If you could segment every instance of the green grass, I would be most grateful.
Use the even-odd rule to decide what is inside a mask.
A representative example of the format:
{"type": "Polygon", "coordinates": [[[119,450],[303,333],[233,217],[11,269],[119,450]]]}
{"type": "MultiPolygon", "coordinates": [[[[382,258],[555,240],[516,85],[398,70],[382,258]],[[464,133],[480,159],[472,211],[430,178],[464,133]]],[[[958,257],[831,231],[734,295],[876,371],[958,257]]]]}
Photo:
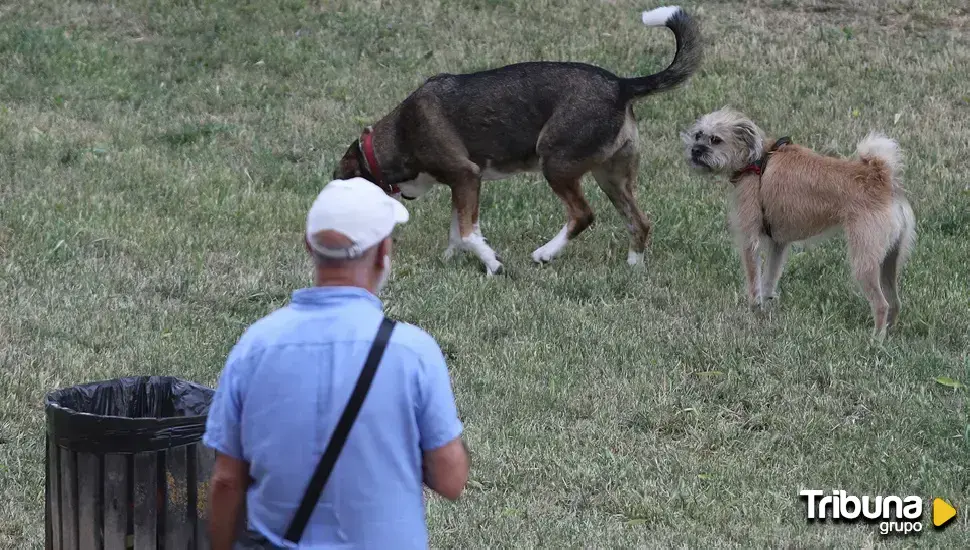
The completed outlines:
{"type": "MultiPolygon", "coordinates": [[[[970,384],[970,164],[970,11],[958,0],[770,1],[685,4],[700,19],[707,47],[704,66],[687,87],[637,104],[642,150],[638,200],[656,224],[646,270],[625,265],[627,238],[621,220],[589,178],[584,184],[599,221],[550,266],[533,266],[528,254],[560,230],[563,208],[539,176],[521,176],[484,187],[483,233],[505,259],[510,276],[487,279],[471,256],[444,263],[450,213],[444,187],[409,205],[414,218],[398,235],[394,276],[385,297],[389,315],[426,327],[446,351],[473,458],[472,483],[461,503],[431,502],[429,520],[433,547],[870,547],[874,545],[970,546],[970,452],[967,389],[950,389],[933,380],[942,375],[970,384]],[[697,116],[726,104],[745,111],[769,131],[821,150],[848,155],[869,128],[883,129],[902,143],[907,161],[906,180],[919,223],[919,242],[902,282],[901,324],[881,349],[870,342],[870,310],[848,273],[841,239],[793,256],[783,280],[781,304],[761,316],[746,311],[739,259],[726,231],[726,188],[687,170],[677,135],[697,116]],[[875,526],[808,524],[797,492],[803,488],[947,498],[960,512],[948,530],[906,538],[880,536],[875,526]]],[[[171,374],[213,386],[229,349],[247,325],[287,302],[290,291],[311,282],[301,237],[305,211],[351,140],[433,73],[475,70],[523,60],[575,60],[596,63],[624,75],[654,72],[669,62],[674,44],[670,31],[640,26],[638,13],[654,2],[571,0],[354,1],[62,2],[27,0],[0,6],[0,515],[0,547],[41,547],[43,540],[43,395],[52,389],[91,380],[135,374],[171,374]]]]}

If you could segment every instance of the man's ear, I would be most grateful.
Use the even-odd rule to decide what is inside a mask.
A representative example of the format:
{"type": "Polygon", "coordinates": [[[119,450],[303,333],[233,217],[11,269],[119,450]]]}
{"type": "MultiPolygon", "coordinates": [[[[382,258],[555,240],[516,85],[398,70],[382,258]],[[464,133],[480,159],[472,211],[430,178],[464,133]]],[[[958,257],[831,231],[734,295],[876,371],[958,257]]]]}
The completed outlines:
{"type": "Polygon", "coordinates": [[[383,268],[384,262],[384,257],[391,254],[392,243],[392,239],[389,235],[377,245],[375,261],[379,267],[383,268]]]}

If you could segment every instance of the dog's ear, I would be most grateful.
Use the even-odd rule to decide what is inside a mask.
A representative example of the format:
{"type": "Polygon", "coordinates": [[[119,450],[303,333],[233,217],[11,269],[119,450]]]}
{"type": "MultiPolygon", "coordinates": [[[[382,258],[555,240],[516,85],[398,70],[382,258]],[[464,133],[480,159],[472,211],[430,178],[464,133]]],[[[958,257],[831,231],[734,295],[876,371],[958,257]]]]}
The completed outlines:
{"type": "Polygon", "coordinates": [[[334,179],[348,179],[362,176],[363,172],[360,160],[361,156],[359,140],[355,140],[348,148],[343,156],[340,160],[334,174],[334,179]]]}
{"type": "Polygon", "coordinates": [[[749,164],[758,161],[761,157],[763,153],[763,139],[760,131],[750,120],[741,120],[733,128],[733,133],[737,140],[745,147],[747,157],[746,159],[749,164]]]}
{"type": "Polygon", "coordinates": [[[693,136],[694,134],[693,127],[688,129],[680,132],[679,136],[684,145],[691,146],[694,141],[693,136]]]}

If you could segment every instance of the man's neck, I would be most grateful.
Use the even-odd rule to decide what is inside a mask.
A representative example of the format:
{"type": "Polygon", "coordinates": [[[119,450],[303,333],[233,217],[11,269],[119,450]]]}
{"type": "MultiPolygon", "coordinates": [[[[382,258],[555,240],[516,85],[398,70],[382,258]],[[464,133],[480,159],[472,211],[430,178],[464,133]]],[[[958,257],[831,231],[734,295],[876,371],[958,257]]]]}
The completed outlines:
{"type": "Polygon", "coordinates": [[[322,272],[318,270],[314,276],[314,286],[319,287],[356,287],[374,293],[373,284],[364,277],[354,273],[332,273],[322,272]]]}

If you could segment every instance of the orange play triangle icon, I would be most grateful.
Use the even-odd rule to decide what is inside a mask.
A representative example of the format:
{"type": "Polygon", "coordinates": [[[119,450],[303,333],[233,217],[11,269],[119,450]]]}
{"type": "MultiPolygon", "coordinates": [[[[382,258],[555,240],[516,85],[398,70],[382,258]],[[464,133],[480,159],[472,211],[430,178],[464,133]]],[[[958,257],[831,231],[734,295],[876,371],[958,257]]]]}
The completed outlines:
{"type": "Polygon", "coordinates": [[[933,502],[932,517],[934,526],[939,527],[944,525],[955,517],[957,513],[955,508],[941,498],[935,498],[933,502]]]}

